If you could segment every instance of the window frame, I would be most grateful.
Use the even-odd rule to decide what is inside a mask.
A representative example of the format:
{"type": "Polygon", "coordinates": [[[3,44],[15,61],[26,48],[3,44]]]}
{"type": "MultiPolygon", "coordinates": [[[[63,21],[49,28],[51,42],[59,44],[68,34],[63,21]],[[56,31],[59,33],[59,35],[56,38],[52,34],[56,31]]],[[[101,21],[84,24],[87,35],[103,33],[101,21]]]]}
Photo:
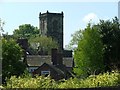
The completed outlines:
{"type": "Polygon", "coordinates": [[[41,75],[48,75],[46,74],[50,75],[50,71],[48,70],[43,70],[45,71],[41,71],[41,75]]]}

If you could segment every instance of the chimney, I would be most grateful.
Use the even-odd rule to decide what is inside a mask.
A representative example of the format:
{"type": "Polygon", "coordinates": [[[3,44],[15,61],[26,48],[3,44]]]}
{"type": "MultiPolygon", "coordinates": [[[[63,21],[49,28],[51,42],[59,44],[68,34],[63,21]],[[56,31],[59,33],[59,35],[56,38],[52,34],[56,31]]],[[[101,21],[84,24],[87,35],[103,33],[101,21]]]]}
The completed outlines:
{"type": "Polygon", "coordinates": [[[28,40],[26,39],[18,39],[17,42],[21,47],[24,51],[23,50],[24,55],[23,56],[24,60],[23,58],[23,64],[24,62],[27,66],[27,61],[26,60],[27,56],[26,51],[27,53],[28,44],[28,40]]]}
{"type": "Polygon", "coordinates": [[[56,50],[55,48],[51,50],[51,55],[52,53],[51,57],[53,66],[54,65],[57,65],[57,48],[56,50]]]}
{"type": "Polygon", "coordinates": [[[18,39],[17,42],[21,47],[22,49],[27,50],[28,46],[28,40],[26,39],[18,39]]]}
{"type": "Polygon", "coordinates": [[[62,65],[63,63],[63,54],[61,53],[57,53],[57,65],[62,65]]]}
{"type": "Polygon", "coordinates": [[[55,65],[62,65],[63,63],[63,54],[58,52],[58,50],[56,49],[52,49],[52,56],[51,54],[52,60],[52,64],[55,65]]]}

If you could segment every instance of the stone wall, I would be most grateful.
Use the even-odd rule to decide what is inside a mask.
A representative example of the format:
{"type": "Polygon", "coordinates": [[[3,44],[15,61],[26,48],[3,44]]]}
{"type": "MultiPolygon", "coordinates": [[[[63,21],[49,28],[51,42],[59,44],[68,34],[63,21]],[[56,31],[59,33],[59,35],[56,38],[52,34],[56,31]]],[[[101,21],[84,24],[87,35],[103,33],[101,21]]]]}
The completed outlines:
{"type": "Polygon", "coordinates": [[[63,12],[61,13],[51,13],[47,11],[48,12],[41,14],[40,12],[39,17],[40,24],[39,22],[40,33],[42,36],[47,35],[45,36],[50,36],[51,37],[58,42],[59,46],[59,49],[62,50],[63,50],[63,12]]]}

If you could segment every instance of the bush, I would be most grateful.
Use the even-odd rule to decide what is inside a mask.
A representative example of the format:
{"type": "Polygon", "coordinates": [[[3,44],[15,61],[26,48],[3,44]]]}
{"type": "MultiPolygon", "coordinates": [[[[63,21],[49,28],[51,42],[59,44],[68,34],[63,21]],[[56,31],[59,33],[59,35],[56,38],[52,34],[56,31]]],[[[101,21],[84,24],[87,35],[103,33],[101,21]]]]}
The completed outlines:
{"type": "Polygon", "coordinates": [[[7,84],[6,88],[56,88],[57,87],[55,81],[49,77],[37,76],[35,78],[29,77],[24,77],[26,78],[19,77],[17,78],[16,76],[12,76],[7,82],[7,84]]]}
{"type": "Polygon", "coordinates": [[[84,87],[88,87],[86,88],[93,87],[105,87],[112,86],[116,86],[120,85],[120,76],[119,72],[110,72],[112,73],[107,72],[107,73],[96,75],[91,75],[84,80],[81,80],[81,86],[84,87]]]}
{"type": "Polygon", "coordinates": [[[115,71],[111,71],[113,72],[109,72],[97,75],[91,75],[88,77],[84,79],[73,78],[67,79],[69,80],[65,80],[57,81],[57,82],[52,79],[48,76],[49,77],[37,76],[34,78],[30,77],[32,76],[25,77],[27,76],[23,77],[24,76],[20,77],[12,76],[7,82],[7,86],[4,88],[88,88],[103,87],[116,86],[120,86],[120,73],[115,71]]]}
{"type": "Polygon", "coordinates": [[[112,71],[114,72],[109,72],[97,75],[91,75],[85,79],[75,79],[77,78],[72,79],[72,78],[68,80],[67,79],[64,83],[60,83],[58,87],[61,88],[89,88],[102,87],[117,86],[119,86],[120,84],[120,73],[118,72],[112,71]]]}
{"type": "Polygon", "coordinates": [[[79,88],[80,82],[80,80],[76,78],[71,79],[73,78],[71,78],[67,80],[64,80],[64,82],[59,83],[58,88],[79,88]]]}

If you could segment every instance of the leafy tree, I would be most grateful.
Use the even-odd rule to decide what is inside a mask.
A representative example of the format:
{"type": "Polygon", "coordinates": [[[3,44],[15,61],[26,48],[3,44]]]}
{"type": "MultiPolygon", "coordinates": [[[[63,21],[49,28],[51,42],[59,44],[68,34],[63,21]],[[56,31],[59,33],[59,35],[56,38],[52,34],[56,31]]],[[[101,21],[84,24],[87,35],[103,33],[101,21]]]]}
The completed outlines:
{"type": "Polygon", "coordinates": [[[39,34],[39,32],[38,28],[33,26],[30,24],[22,24],[24,25],[20,25],[19,28],[20,29],[15,29],[13,32],[13,36],[16,38],[27,38],[28,39],[32,36],[39,34]]]}
{"type": "Polygon", "coordinates": [[[0,37],[0,85],[2,85],[2,42],[0,37]]]}
{"type": "Polygon", "coordinates": [[[51,49],[54,48],[58,48],[58,43],[50,37],[42,36],[38,36],[36,37],[32,37],[29,41],[30,45],[33,49],[37,51],[36,53],[43,54],[50,54],[51,53],[51,49]]]}
{"type": "Polygon", "coordinates": [[[20,61],[21,59],[22,54],[22,50],[18,44],[16,44],[16,43],[13,39],[7,40],[3,38],[2,41],[2,72],[3,84],[4,82],[6,77],[8,77],[8,78],[12,75],[17,75],[17,76],[21,74],[25,69],[25,65],[20,61]]]}
{"type": "Polygon", "coordinates": [[[3,25],[4,27],[5,22],[1,20],[3,19],[0,18],[0,32],[1,30],[0,35],[1,37],[1,32],[4,32],[3,25]]]}
{"type": "Polygon", "coordinates": [[[81,39],[82,38],[82,34],[83,30],[79,30],[77,31],[73,34],[71,36],[72,38],[69,44],[67,45],[66,46],[67,49],[70,49],[75,50],[76,46],[77,48],[78,43],[81,39]]]}
{"type": "Polygon", "coordinates": [[[120,68],[119,65],[120,67],[120,52],[119,54],[120,48],[120,28],[119,28],[120,26],[119,21],[117,17],[116,17],[111,20],[113,21],[108,20],[104,21],[105,20],[100,20],[100,23],[94,27],[97,27],[99,32],[100,32],[100,34],[102,41],[104,45],[104,51],[105,49],[104,58],[104,63],[106,66],[106,70],[115,69],[116,69],[120,68]]]}
{"type": "Polygon", "coordinates": [[[100,36],[99,31],[98,33],[97,28],[90,27],[90,26],[89,24],[83,33],[82,32],[83,36],[79,42],[78,45],[77,49],[74,52],[74,56],[76,68],[75,67],[74,72],[78,74],[79,75],[81,74],[86,75],[95,74],[93,73],[98,72],[102,70],[103,70],[104,67],[103,62],[103,46],[100,36]]]}
{"type": "Polygon", "coordinates": [[[13,35],[9,35],[8,32],[4,34],[2,34],[2,37],[8,40],[10,39],[14,39],[13,35]]]}

